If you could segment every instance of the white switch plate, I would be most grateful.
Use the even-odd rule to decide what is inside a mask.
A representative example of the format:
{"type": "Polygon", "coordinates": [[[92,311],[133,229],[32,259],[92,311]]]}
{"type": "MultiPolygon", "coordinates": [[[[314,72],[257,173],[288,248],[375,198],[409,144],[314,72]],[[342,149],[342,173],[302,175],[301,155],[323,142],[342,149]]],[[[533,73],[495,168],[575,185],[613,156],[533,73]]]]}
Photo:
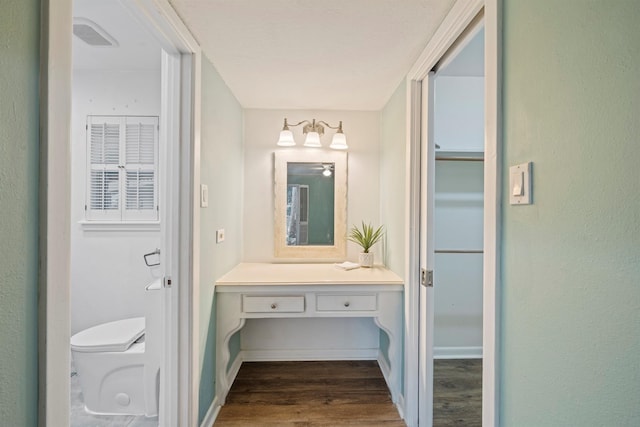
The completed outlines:
{"type": "Polygon", "coordinates": [[[532,204],[532,189],[531,185],[532,181],[531,178],[532,162],[530,162],[517,165],[509,167],[509,197],[511,205],[527,205],[532,204]]]}
{"type": "Polygon", "coordinates": [[[202,184],[200,190],[200,199],[201,197],[200,203],[202,208],[204,208],[208,207],[208,187],[206,184],[202,184]]]}
{"type": "Polygon", "coordinates": [[[220,243],[224,241],[225,239],[225,230],[223,229],[220,229],[216,230],[216,243],[220,243]]]}

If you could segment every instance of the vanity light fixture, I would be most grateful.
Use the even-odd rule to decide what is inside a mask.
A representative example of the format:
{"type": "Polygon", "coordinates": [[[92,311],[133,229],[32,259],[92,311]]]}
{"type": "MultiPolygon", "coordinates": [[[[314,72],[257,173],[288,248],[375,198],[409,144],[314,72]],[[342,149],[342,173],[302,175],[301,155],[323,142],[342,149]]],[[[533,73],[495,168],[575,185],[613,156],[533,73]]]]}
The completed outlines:
{"type": "Polygon", "coordinates": [[[303,134],[306,134],[304,145],[306,147],[318,148],[322,147],[320,140],[320,136],[324,134],[324,127],[337,130],[333,137],[329,148],[340,150],[344,150],[348,149],[345,135],[342,129],[342,121],[335,127],[330,125],[324,121],[317,121],[313,118],[312,121],[304,120],[294,124],[289,124],[285,117],[284,125],[277,143],[278,146],[288,147],[296,145],[294,138],[289,126],[293,127],[303,125],[303,134]]]}
{"type": "Polygon", "coordinates": [[[332,165],[330,164],[323,164],[323,168],[322,175],[325,177],[330,177],[332,174],[332,165]]]}

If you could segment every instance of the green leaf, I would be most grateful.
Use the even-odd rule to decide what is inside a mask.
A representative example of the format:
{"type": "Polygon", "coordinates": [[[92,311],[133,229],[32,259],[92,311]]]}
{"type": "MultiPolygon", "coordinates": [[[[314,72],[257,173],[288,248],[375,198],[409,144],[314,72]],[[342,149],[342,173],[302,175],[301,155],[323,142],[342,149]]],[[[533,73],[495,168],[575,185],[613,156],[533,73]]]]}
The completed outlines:
{"type": "Polygon", "coordinates": [[[361,229],[354,225],[350,230],[350,232],[348,236],[348,240],[356,243],[362,247],[364,253],[368,253],[370,248],[382,238],[384,234],[383,225],[374,230],[370,223],[366,225],[363,220],[361,229]]]}

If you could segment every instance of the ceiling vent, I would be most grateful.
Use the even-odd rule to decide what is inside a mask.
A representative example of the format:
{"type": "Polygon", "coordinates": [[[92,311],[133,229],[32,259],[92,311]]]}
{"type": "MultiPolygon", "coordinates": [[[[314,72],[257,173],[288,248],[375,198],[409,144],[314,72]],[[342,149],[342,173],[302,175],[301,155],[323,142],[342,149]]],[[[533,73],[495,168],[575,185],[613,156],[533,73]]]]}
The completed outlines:
{"type": "Polygon", "coordinates": [[[73,18],[73,34],[87,44],[94,47],[118,47],[118,42],[95,22],[85,18],[73,18]]]}

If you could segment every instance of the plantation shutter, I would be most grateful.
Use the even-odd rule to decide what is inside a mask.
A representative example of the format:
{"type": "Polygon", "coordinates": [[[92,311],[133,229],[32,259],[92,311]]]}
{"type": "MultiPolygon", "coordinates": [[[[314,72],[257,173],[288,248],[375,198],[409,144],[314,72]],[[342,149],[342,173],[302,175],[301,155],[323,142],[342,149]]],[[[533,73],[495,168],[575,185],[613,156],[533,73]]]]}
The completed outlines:
{"type": "Polygon", "coordinates": [[[88,173],[86,215],[86,220],[121,221],[158,221],[158,117],[112,116],[89,116],[87,121],[88,149],[88,173]]]}
{"type": "Polygon", "coordinates": [[[157,166],[158,162],[157,137],[157,118],[127,117],[125,121],[125,152],[126,158],[124,170],[125,174],[125,208],[123,214],[123,220],[147,220],[152,219],[157,220],[157,166]]]}

